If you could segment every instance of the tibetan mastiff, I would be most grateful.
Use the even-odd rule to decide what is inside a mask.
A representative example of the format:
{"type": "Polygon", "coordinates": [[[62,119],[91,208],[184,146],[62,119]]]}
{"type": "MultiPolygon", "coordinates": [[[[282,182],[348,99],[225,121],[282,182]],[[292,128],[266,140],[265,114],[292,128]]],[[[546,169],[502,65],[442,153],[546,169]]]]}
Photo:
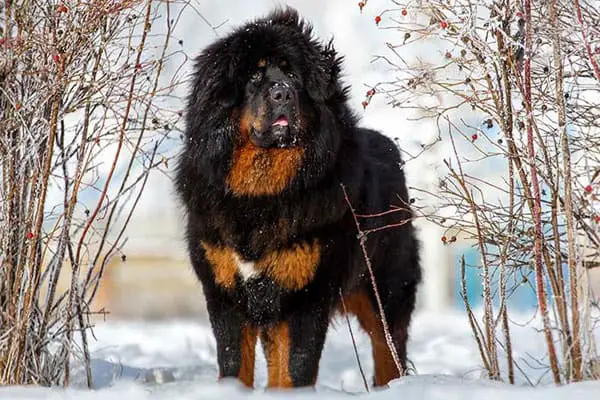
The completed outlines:
{"type": "Polygon", "coordinates": [[[406,367],[406,342],[420,274],[418,248],[399,151],[391,140],[376,131],[360,128],[348,104],[348,89],[340,83],[341,60],[331,44],[314,39],[310,25],[291,9],[279,9],[264,18],[251,21],[206,48],[196,59],[186,113],[185,144],[178,163],[176,187],[187,213],[186,239],[193,268],[202,284],[217,345],[219,377],[236,377],[252,388],[254,378],[256,344],[259,336],[268,362],[268,387],[296,387],[314,385],[318,374],[318,366],[330,320],[344,310],[355,315],[371,339],[374,362],[374,384],[380,386],[401,375],[406,367]],[[379,307],[383,310],[390,335],[386,337],[379,307]],[[391,352],[388,342],[396,348],[391,352]]]}

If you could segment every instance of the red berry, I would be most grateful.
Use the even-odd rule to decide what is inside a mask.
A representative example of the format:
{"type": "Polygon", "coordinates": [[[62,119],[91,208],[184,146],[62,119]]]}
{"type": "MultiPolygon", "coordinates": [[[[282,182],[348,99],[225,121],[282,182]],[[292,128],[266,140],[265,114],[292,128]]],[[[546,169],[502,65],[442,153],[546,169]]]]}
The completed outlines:
{"type": "Polygon", "coordinates": [[[477,134],[473,134],[471,138],[472,138],[473,141],[476,141],[478,139],[478,135],[477,134]]]}
{"type": "Polygon", "coordinates": [[[451,59],[452,58],[452,54],[448,51],[445,53],[445,57],[448,59],[451,59]]]}
{"type": "Polygon", "coordinates": [[[31,232],[29,232],[26,234],[26,238],[28,239],[32,239],[34,236],[35,235],[31,232]]]}
{"type": "Polygon", "coordinates": [[[361,103],[363,107],[363,110],[364,108],[365,110],[368,105],[369,104],[368,101],[364,100],[366,101],[364,101],[361,103]]]}
{"type": "Polygon", "coordinates": [[[58,6],[57,4],[56,11],[58,13],[66,13],[68,12],[68,8],[63,4],[59,4],[58,6]]]}
{"type": "Polygon", "coordinates": [[[375,89],[369,89],[371,90],[367,91],[367,95],[368,97],[372,97],[375,93],[375,89]]]}
{"type": "Polygon", "coordinates": [[[445,243],[447,242],[447,238],[446,236],[442,236],[441,239],[442,242],[445,243]]]}
{"type": "Polygon", "coordinates": [[[379,15],[375,17],[375,22],[377,26],[381,21],[381,18],[379,15]]]}
{"type": "Polygon", "coordinates": [[[365,3],[361,1],[361,2],[358,3],[358,5],[361,12],[363,8],[364,8],[365,4],[365,3]]]}
{"type": "Polygon", "coordinates": [[[600,223],[600,215],[595,215],[593,219],[596,224],[600,223]]]}
{"type": "Polygon", "coordinates": [[[448,27],[448,23],[446,21],[442,21],[440,22],[440,26],[442,29],[446,29],[448,27]]]}
{"type": "Polygon", "coordinates": [[[519,11],[519,12],[516,13],[516,16],[519,18],[523,18],[523,13],[519,11]]]}
{"type": "Polygon", "coordinates": [[[452,242],[456,242],[457,239],[456,236],[452,236],[450,239],[451,244],[452,242]]]}
{"type": "Polygon", "coordinates": [[[18,112],[22,107],[21,103],[17,102],[15,105],[15,108],[18,112]]]}
{"type": "Polygon", "coordinates": [[[590,193],[594,190],[593,189],[592,185],[587,185],[585,188],[585,192],[588,193],[590,193]]]}
{"type": "Polygon", "coordinates": [[[408,13],[407,9],[402,9],[401,14],[404,16],[406,16],[408,13]]]}
{"type": "Polygon", "coordinates": [[[139,64],[136,64],[135,68],[136,70],[140,70],[142,69],[142,65],[138,63],[139,64]]]}
{"type": "Polygon", "coordinates": [[[52,60],[56,63],[58,64],[60,61],[60,56],[59,54],[55,54],[52,56],[52,60]]]}

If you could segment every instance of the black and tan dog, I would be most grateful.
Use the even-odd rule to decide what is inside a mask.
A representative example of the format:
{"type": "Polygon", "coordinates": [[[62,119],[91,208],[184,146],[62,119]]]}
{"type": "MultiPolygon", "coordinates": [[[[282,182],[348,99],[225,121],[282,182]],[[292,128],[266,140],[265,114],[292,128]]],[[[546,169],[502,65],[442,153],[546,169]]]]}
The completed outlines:
{"type": "Polygon", "coordinates": [[[353,213],[344,195],[345,191],[365,230],[391,225],[399,227],[374,231],[367,236],[366,245],[390,330],[401,364],[405,367],[408,329],[420,273],[418,250],[399,153],[394,143],[378,132],[357,127],[357,120],[347,105],[347,90],[339,82],[341,61],[332,46],[313,39],[310,26],[299,18],[295,10],[286,9],[249,23],[211,45],[197,59],[187,108],[185,145],[179,161],[176,186],[187,212],[187,241],[193,266],[202,283],[217,344],[220,377],[237,377],[248,386],[253,386],[256,341],[259,335],[268,361],[268,385],[275,388],[314,385],[329,321],[341,307],[342,295],[348,311],[354,313],[371,338],[375,365],[374,384],[383,385],[400,374],[386,343],[370,279],[359,242],[353,213]]]}

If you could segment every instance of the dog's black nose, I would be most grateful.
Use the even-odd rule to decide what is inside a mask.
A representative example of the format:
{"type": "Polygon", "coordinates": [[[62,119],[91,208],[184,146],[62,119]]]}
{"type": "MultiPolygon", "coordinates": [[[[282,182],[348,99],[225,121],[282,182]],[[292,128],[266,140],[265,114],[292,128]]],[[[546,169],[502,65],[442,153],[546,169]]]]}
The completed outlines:
{"type": "Polygon", "coordinates": [[[291,102],[293,95],[292,89],[285,85],[277,84],[270,88],[270,99],[273,104],[278,105],[286,105],[291,102]]]}

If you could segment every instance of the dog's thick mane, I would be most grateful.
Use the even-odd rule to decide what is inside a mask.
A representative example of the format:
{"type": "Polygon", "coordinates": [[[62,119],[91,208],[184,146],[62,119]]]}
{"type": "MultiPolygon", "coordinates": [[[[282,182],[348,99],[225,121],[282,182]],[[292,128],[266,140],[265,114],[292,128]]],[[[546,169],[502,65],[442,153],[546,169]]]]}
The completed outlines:
{"type": "Polygon", "coordinates": [[[292,62],[304,64],[307,90],[316,102],[324,102],[336,95],[338,101],[341,95],[346,98],[347,88],[342,87],[339,80],[343,58],[336,53],[332,41],[324,43],[314,37],[312,25],[300,18],[296,10],[289,8],[276,10],[265,17],[257,19],[237,28],[226,36],[218,40],[208,47],[196,58],[191,95],[188,99],[188,105],[196,110],[213,112],[216,100],[226,109],[232,107],[238,101],[247,76],[258,59],[270,55],[280,56],[287,55],[293,58],[292,62]]]}
{"type": "MultiPolygon", "coordinates": [[[[179,162],[176,183],[177,189],[186,205],[194,207],[199,203],[210,204],[228,195],[226,181],[233,155],[233,145],[239,134],[239,122],[235,117],[235,110],[243,99],[243,89],[250,74],[258,59],[271,55],[287,57],[291,63],[299,65],[304,83],[304,87],[310,98],[317,118],[315,126],[311,127],[314,139],[304,150],[304,158],[296,177],[281,195],[289,195],[333,183],[320,181],[325,176],[331,177],[331,171],[336,168],[337,157],[341,146],[360,146],[356,143],[345,143],[346,139],[352,138],[357,119],[347,104],[348,89],[342,86],[340,77],[342,57],[338,56],[331,42],[324,43],[314,38],[312,26],[300,18],[296,10],[289,8],[280,8],[263,18],[257,19],[236,29],[204,50],[196,59],[191,93],[188,99],[186,119],[185,148],[179,162]]],[[[340,170],[345,172],[357,170],[358,165],[353,168],[345,165],[340,170]]],[[[349,151],[345,158],[353,156],[349,151]]]]}

